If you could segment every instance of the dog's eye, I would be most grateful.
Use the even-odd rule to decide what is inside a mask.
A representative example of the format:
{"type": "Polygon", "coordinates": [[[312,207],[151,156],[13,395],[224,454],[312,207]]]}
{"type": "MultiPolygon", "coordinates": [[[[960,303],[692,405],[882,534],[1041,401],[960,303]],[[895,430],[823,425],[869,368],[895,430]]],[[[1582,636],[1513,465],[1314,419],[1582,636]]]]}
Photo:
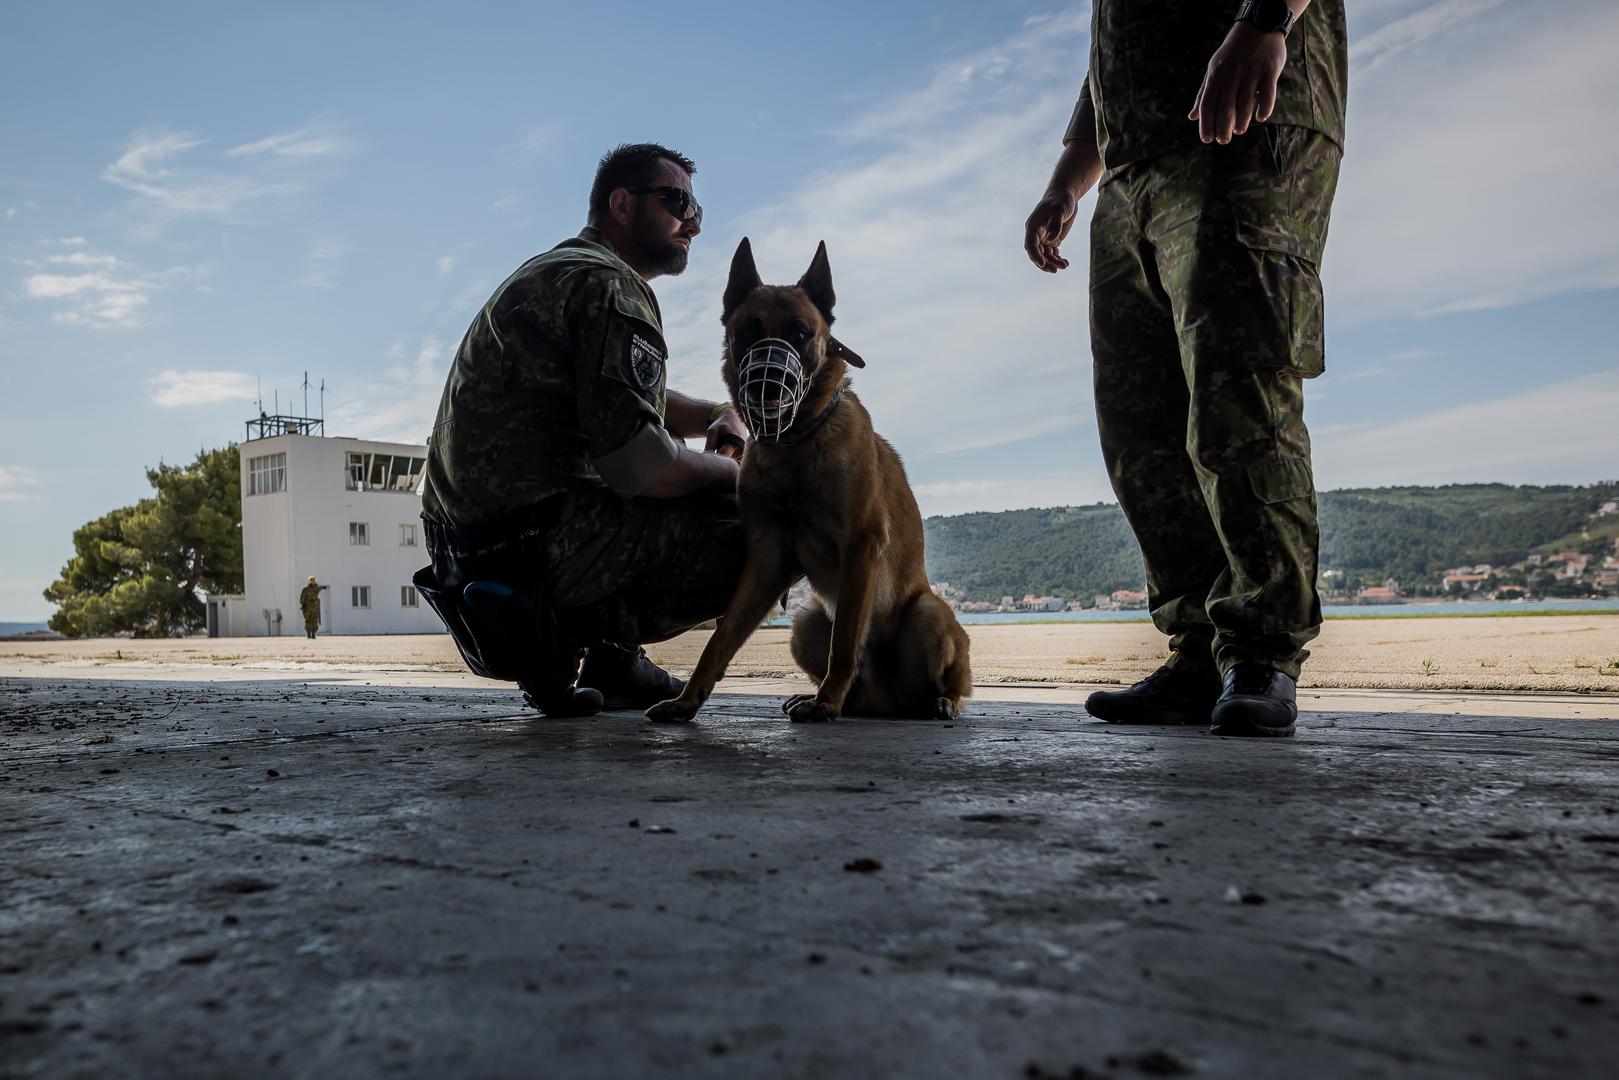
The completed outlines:
{"type": "Polygon", "coordinates": [[[802,343],[808,341],[812,335],[807,325],[800,323],[793,326],[790,332],[791,337],[795,342],[802,343]]]}

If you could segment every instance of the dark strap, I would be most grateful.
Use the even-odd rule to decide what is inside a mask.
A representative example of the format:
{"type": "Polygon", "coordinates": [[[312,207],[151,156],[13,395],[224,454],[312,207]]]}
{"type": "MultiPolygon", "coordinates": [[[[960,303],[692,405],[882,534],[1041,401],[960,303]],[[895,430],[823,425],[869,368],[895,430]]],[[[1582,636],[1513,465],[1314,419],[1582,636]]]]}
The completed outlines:
{"type": "Polygon", "coordinates": [[[807,421],[797,421],[777,438],[768,440],[757,440],[773,445],[790,444],[800,442],[814,434],[826,421],[841,402],[847,386],[840,385],[827,405],[814,417],[807,421]]]}

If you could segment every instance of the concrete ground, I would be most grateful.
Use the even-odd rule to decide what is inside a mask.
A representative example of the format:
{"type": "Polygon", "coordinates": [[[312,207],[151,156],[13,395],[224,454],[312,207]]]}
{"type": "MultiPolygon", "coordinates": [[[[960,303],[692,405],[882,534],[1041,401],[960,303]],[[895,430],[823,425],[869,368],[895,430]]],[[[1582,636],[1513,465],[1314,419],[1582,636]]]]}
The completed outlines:
{"type": "Polygon", "coordinates": [[[790,725],[775,711],[790,682],[730,679],[694,726],[653,728],[632,712],[558,723],[519,712],[509,691],[464,685],[367,685],[361,676],[238,672],[208,681],[0,678],[0,1077],[734,1076],[739,1077],[1608,1077],[1619,1045],[1619,705],[1614,696],[1318,691],[1305,699],[1299,738],[1262,743],[1213,738],[1193,729],[1107,727],[1082,714],[1083,687],[983,687],[967,721],[790,725]]]}

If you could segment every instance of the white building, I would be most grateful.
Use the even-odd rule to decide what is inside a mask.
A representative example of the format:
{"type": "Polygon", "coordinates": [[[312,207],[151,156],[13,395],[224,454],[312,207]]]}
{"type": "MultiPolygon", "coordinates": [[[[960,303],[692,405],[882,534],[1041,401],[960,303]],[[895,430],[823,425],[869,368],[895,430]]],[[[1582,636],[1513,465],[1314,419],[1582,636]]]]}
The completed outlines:
{"type": "Polygon", "coordinates": [[[323,586],[320,632],[337,634],[444,633],[445,627],[410,584],[413,573],[428,563],[422,532],[420,487],[426,458],[425,446],[325,437],[320,422],[298,417],[262,417],[248,424],[248,439],[240,447],[245,601],[236,611],[229,597],[221,597],[217,621],[211,617],[211,630],[224,636],[300,635],[304,632],[298,597],[310,574],[323,586]]]}

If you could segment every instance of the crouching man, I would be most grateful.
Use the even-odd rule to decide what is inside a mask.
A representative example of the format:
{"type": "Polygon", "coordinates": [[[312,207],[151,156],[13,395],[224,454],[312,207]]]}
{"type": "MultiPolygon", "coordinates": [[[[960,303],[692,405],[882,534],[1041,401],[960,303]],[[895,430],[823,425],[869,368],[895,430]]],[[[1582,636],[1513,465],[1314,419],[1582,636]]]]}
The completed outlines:
{"type": "Polygon", "coordinates": [[[683,684],[653,664],[639,646],[671,637],[724,613],[741,571],[745,550],[734,488],[747,429],[729,407],[666,390],[666,352],[652,278],[683,271],[703,214],[691,191],[692,161],[656,144],[622,145],[601,159],[590,195],[588,223],[582,232],[520,266],[477,313],[451,365],[429,442],[423,513],[430,566],[417,575],[417,584],[448,625],[470,667],[479,674],[518,682],[530,703],[549,715],[588,715],[605,706],[641,708],[678,694],[683,684]],[[677,440],[705,436],[707,453],[692,452],[677,440]]]}

